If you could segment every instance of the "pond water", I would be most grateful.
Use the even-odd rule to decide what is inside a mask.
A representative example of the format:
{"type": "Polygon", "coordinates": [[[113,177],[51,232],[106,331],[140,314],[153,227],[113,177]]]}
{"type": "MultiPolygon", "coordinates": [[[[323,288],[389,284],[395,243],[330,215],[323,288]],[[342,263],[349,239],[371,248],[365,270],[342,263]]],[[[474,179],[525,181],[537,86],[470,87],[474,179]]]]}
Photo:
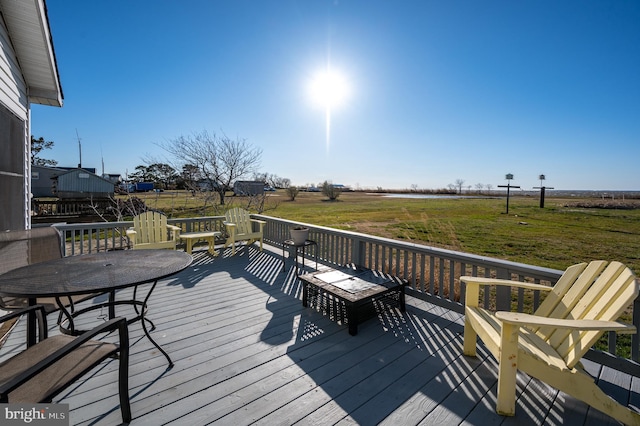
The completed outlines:
{"type": "Polygon", "coordinates": [[[425,194],[406,194],[400,193],[396,194],[390,193],[388,194],[382,194],[383,197],[394,198],[402,198],[425,199],[449,199],[470,198],[480,198],[476,196],[452,195],[425,194]]]}

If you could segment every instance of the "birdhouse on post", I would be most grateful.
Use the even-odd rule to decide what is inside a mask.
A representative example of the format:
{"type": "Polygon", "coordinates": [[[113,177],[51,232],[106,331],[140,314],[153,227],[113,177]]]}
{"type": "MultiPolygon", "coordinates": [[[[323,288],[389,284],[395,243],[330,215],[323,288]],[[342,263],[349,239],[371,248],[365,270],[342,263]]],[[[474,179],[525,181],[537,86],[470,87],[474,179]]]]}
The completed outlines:
{"type": "Polygon", "coordinates": [[[552,187],[548,187],[548,188],[543,185],[543,181],[547,178],[544,174],[540,174],[542,175],[539,175],[539,179],[541,182],[541,186],[539,187],[534,187],[534,189],[539,189],[541,190],[540,197],[540,208],[544,208],[545,198],[545,193],[546,189],[555,189],[552,187]]]}
{"type": "Polygon", "coordinates": [[[506,174],[505,178],[508,182],[507,185],[498,185],[498,187],[507,188],[506,212],[507,215],[509,213],[509,209],[510,189],[513,188],[520,188],[520,186],[511,186],[510,181],[514,179],[514,178],[513,174],[510,173],[506,174]]]}

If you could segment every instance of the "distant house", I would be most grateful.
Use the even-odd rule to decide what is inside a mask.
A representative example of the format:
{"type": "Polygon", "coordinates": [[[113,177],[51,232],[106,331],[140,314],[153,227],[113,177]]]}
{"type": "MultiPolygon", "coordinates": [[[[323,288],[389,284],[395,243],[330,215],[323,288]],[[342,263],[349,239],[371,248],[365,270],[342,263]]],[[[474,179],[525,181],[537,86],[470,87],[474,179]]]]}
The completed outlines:
{"type": "Polygon", "coordinates": [[[80,168],[81,168],[91,173],[96,174],[96,168],[86,167],[82,167],[80,164],[79,166],[69,167],[61,166],[57,166],[57,168],[64,169],[62,170],[69,171],[74,170],[80,168]]]}
{"type": "Polygon", "coordinates": [[[31,193],[33,198],[52,197],[56,196],[53,191],[54,185],[54,178],[61,174],[66,172],[64,169],[33,165],[31,166],[31,193]]]}
{"type": "Polygon", "coordinates": [[[332,184],[333,187],[340,190],[341,191],[345,192],[351,191],[351,188],[342,184],[332,184]]]}
{"type": "Polygon", "coordinates": [[[115,184],[119,184],[123,182],[122,178],[120,174],[106,174],[106,173],[102,175],[103,178],[108,180],[114,183],[115,184]]]}
{"type": "Polygon", "coordinates": [[[91,198],[98,199],[113,196],[115,187],[114,183],[84,169],[76,169],[64,172],[54,177],[53,194],[61,199],[82,199],[91,198]]]}
{"type": "Polygon", "coordinates": [[[31,193],[33,198],[54,197],[69,199],[67,198],[105,198],[113,195],[115,186],[119,181],[120,175],[112,175],[112,179],[97,176],[92,172],[93,168],[89,168],[51,167],[32,165],[31,170],[31,193]]]}
{"type": "Polygon", "coordinates": [[[2,152],[0,161],[0,230],[23,230],[31,227],[30,205],[31,183],[30,146],[31,140],[30,108],[32,103],[60,107],[63,103],[63,96],[45,2],[44,0],[0,0],[0,130],[0,148],[2,152]]]}
{"type": "MultiPolygon", "coordinates": [[[[197,180],[196,185],[198,190],[203,191],[217,191],[220,186],[220,185],[215,182],[211,182],[211,181],[206,179],[202,179],[198,181],[197,180]]],[[[228,191],[228,188],[224,189],[228,191]]]]}
{"type": "Polygon", "coordinates": [[[234,195],[239,195],[237,196],[246,195],[251,196],[264,194],[265,188],[265,183],[261,181],[235,181],[233,188],[234,195]]]}

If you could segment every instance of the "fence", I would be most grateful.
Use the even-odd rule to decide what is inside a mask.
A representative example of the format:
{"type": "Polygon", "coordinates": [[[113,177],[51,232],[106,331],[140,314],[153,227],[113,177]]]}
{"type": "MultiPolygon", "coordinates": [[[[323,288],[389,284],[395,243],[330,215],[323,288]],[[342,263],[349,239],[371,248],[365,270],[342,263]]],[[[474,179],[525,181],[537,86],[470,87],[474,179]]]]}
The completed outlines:
{"type": "MultiPolygon", "coordinates": [[[[403,278],[408,281],[407,294],[464,314],[464,288],[460,286],[459,278],[463,275],[482,276],[533,282],[546,285],[553,285],[561,275],[561,271],[508,261],[368,235],[307,224],[301,224],[310,227],[309,238],[317,242],[318,258],[321,262],[331,265],[343,265],[350,264],[381,271],[403,278]]],[[[109,250],[130,248],[125,231],[133,222],[102,222],[104,223],[54,225],[65,234],[65,256],[109,250]]],[[[531,292],[520,289],[516,291],[503,287],[483,293],[483,304],[491,309],[504,310],[533,311],[541,301],[540,292],[531,292]]],[[[609,353],[591,350],[586,358],[640,376],[639,352],[639,339],[635,334],[625,346],[630,347],[629,359],[611,356],[617,354],[618,336],[612,332],[607,336],[606,349],[609,353]]],[[[252,215],[258,219],[266,221],[264,232],[265,243],[282,248],[282,241],[289,238],[289,228],[302,223],[261,215],[252,215]]],[[[224,232],[223,215],[184,219],[170,219],[169,223],[181,227],[184,233],[209,230],[224,232]]],[[[640,304],[636,299],[629,319],[637,328],[640,324],[640,304]]]]}

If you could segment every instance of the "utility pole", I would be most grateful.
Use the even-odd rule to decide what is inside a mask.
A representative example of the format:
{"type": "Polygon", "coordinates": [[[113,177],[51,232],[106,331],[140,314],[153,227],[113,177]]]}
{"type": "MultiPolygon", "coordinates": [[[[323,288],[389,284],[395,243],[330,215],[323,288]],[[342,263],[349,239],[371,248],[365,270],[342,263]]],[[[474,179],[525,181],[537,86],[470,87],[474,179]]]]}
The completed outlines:
{"type": "Polygon", "coordinates": [[[541,190],[540,201],[540,208],[544,208],[545,196],[545,190],[548,189],[555,189],[552,187],[544,187],[543,182],[546,178],[547,177],[543,174],[539,175],[539,177],[541,182],[541,186],[539,187],[534,187],[534,189],[539,189],[541,190]]]}
{"type": "Polygon", "coordinates": [[[77,128],[76,129],[76,133],[78,142],[79,152],[79,161],[78,168],[82,168],[82,157],[81,144],[81,140],[78,133],[77,128]]]}
{"type": "Polygon", "coordinates": [[[505,188],[506,186],[507,190],[506,210],[506,214],[510,213],[509,212],[509,208],[510,190],[512,188],[520,188],[520,186],[513,186],[510,184],[510,180],[514,179],[514,178],[513,174],[509,173],[510,174],[506,174],[505,178],[508,182],[507,185],[498,185],[498,187],[505,188]]]}

